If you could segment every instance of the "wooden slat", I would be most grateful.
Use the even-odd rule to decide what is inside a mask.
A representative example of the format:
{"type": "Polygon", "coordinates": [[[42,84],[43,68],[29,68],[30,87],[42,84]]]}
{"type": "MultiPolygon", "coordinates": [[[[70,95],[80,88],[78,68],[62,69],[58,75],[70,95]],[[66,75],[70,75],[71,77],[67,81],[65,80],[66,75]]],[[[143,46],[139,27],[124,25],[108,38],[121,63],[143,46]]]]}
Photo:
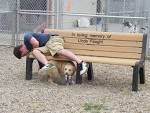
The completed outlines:
{"type": "MultiPolygon", "coordinates": [[[[79,56],[91,56],[95,57],[93,56],[98,57],[102,57],[115,58],[119,58],[126,59],[124,58],[129,59],[140,59],[141,55],[136,53],[124,53],[110,52],[99,51],[95,51],[81,50],[75,50],[67,49],[73,52],[75,54],[79,56]]],[[[34,55],[33,57],[32,53],[27,57],[32,58],[34,58],[34,55]]]]}
{"type": "Polygon", "coordinates": [[[125,59],[113,58],[99,57],[84,56],[77,56],[80,57],[82,60],[83,58],[83,61],[89,62],[93,61],[91,62],[100,63],[112,64],[125,65],[129,65],[134,66],[136,62],[139,62],[139,60],[131,59],[125,59]]]}
{"type": "Polygon", "coordinates": [[[59,34],[60,36],[67,37],[73,37],[88,38],[103,39],[116,40],[120,40],[135,41],[142,41],[143,39],[143,34],[139,33],[127,33],[119,32],[121,33],[115,32],[106,32],[90,31],[81,31],[81,30],[79,31],[75,30],[77,31],[73,30],[69,30],[53,29],[45,29],[45,33],[49,33],[51,32],[59,34]]]}
{"type": "Polygon", "coordinates": [[[85,56],[83,55],[88,56],[95,56],[99,57],[97,56],[101,57],[105,57],[120,58],[127,58],[131,59],[129,58],[134,59],[138,59],[142,56],[140,54],[134,53],[126,53],[112,52],[99,51],[95,51],[81,50],[77,50],[67,49],[73,52],[73,53],[77,55],[81,55],[85,56]]]}
{"type": "Polygon", "coordinates": [[[108,40],[96,40],[86,39],[72,38],[66,38],[65,36],[64,41],[66,43],[74,43],[78,44],[91,45],[97,45],[102,46],[100,45],[114,46],[121,46],[124,47],[122,46],[127,47],[142,47],[142,42],[138,42],[126,41],[122,41],[108,40]]]}
{"type": "MultiPolygon", "coordinates": [[[[84,61],[86,62],[101,63],[110,64],[119,65],[123,65],[134,66],[136,62],[139,62],[139,60],[133,59],[126,59],[112,58],[100,57],[86,56],[77,56],[80,58],[84,61]]],[[[63,58],[59,58],[55,57],[55,58],[51,56],[47,56],[47,59],[50,60],[65,60],[63,61],[67,60],[68,62],[68,59],[63,58]]]]}
{"type": "MultiPolygon", "coordinates": [[[[136,62],[139,62],[139,60],[135,59],[128,59],[114,58],[100,57],[90,56],[86,56],[78,55],[78,57],[82,59],[82,60],[86,62],[101,63],[110,64],[125,65],[134,66],[136,62]]],[[[60,60],[69,61],[69,59],[56,57],[48,56],[45,57],[49,60],[60,60]]],[[[31,54],[27,57],[32,58],[36,58],[31,54]]]]}
{"type": "Polygon", "coordinates": [[[142,49],[143,48],[133,47],[125,47],[111,46],[106,46],[92,45],[83,45],[79,44],[65,43],[64,46],[65,49],[74,49],[89,50],[94,50],[92,51],[97,50],[104,51],[108,51],[112,52],[110,51],[117,52],[130,52],[137,53],[141,53],[142,49]]]}

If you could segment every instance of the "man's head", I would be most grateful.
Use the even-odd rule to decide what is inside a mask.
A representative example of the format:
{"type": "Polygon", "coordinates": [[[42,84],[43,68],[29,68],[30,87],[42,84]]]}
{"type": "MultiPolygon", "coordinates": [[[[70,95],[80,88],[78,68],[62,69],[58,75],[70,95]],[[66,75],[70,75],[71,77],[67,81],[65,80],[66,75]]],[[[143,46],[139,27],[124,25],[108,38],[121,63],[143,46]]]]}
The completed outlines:
{"type": "Polygon", "coordinates": [[[21,59],[21,57],[26,56],[28,52],[28,51],[25,45],[19,45],[15,47],[13,51],[14,56],[15,56],[19,59],[21,59]]]}

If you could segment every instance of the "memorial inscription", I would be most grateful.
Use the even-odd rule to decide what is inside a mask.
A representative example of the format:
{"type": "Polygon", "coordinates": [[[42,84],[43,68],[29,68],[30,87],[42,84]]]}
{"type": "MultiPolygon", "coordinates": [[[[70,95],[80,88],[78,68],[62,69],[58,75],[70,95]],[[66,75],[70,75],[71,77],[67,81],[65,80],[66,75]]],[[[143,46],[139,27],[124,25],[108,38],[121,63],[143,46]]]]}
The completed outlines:
{"type": "Polygon", "coordinates": [[[74,37],[77,37],[79,43],[88,44],[96,45],[100,45],[104,43],[104,40],[110,40],[111,39],[111,35],[98,34],[94,34],[82,33],[72,33],[73,38],[74,37]]]}

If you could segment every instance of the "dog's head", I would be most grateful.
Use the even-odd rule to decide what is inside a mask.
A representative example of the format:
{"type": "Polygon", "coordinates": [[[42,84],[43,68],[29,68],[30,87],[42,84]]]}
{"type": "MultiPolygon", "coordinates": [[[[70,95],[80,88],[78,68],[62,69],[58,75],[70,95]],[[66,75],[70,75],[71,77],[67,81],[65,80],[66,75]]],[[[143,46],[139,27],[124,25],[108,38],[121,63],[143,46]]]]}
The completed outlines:
{"type": "Polygon", "coordinates": [[[75,72],[75,67],[73,63],[66,63],[66,65],[64,67],[64,75],[73,76],[73,75],[75,72]]]}
{"type": "Polygon", "coordinates": [[[67,63],[64,67],[64,75],[66,84],[70,84],[68,85],[74,84],[73,77],[73,76],[75,72],[75,66],[72,62],[70,63],[71,62],[67,63]]]}

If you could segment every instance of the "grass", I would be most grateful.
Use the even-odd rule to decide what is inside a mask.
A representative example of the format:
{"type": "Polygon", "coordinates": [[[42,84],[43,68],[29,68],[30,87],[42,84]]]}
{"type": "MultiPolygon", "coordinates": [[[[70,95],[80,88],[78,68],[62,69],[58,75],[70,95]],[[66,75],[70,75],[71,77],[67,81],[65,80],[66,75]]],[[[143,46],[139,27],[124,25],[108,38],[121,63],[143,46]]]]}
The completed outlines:
{"type": "Polygon", "coordinates": [[[85,103],[84,106],[83,106],[85,111],[89,113],[100,113],[101,111],[106,109],[104,105],[105,103],[105,99],[106,98],[102,99],[102,103],[101,104],[89,103],[85,103]]]}
{"type": "Polygon", "coordinates": [[[150,60],[150,56],[148,56],[147,55],[146,60],[150,60]]]}

